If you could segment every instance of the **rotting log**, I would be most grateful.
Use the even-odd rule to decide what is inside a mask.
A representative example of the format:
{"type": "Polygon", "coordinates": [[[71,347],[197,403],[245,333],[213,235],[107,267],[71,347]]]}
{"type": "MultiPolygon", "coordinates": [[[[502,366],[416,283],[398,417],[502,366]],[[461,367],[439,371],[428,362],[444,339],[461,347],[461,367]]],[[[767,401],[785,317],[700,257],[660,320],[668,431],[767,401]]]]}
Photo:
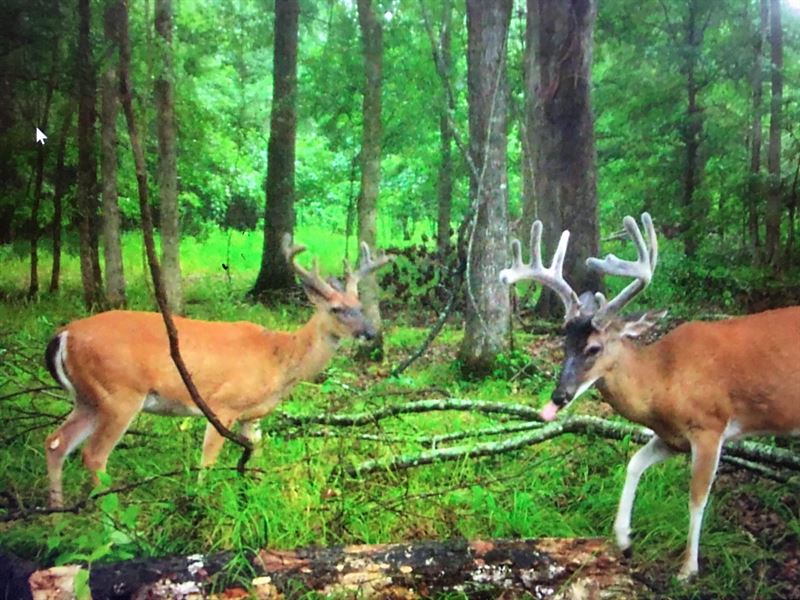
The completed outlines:
{"type": "MultiPolygon", "coordinates": [[[[142,559],[111,564],[92,566],[89,581],[92,599],[115,598],[226,598],[244,596],[266,599],[293,598],[311,592],[340,597],[377,598],[414,598],[435,596],[447,592],[461,592],[470,598],[522,597],[564,599],[636,598],[641,591],[632,579],[628,566],[606,540],[594,538],[543,538],[526,540],[458,540],[298,549],[293,551],[261,550],[252,559],[253,571],[258,575],[247,588],[229,586],[225,592],[223,568],[233,555],[226,553],[157,559],[142,559]],[[213,580],[216,594],[209,594],[213,580]]],[[[35,597],[54,598],[74,584],[63,567],[57,567],[60,577],[54,577],[51,570],[34,571],[29,580],[35,597]],[[44,585],[64,586],[45,590],[44,585]]]]}

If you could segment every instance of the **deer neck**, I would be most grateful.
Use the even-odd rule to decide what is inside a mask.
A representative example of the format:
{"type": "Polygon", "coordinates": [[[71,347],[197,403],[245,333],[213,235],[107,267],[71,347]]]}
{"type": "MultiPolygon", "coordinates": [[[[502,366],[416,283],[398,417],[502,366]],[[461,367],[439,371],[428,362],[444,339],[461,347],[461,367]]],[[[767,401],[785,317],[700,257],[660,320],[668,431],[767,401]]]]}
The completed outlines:
{"type": "Polygon", "coordinates": [[[294,381],[311,379],[324,369],[336,351],[340,339],[330,331],[330,327],[326,325],[326,317],[317,312],[304,326],[290,335],[293,343],[287,357],[286,372],[288,378],[294,381]]]}
{"type": "Polygon", "coordinates": [[[604,399],[621,415],[632,421],[648,426],[652,418],[653,382],[657,380],[656,376],[657,364],[650,346],[641,347],[629,340],[622,340],[615,362],[598,383],[598,387],[604,399]]]}

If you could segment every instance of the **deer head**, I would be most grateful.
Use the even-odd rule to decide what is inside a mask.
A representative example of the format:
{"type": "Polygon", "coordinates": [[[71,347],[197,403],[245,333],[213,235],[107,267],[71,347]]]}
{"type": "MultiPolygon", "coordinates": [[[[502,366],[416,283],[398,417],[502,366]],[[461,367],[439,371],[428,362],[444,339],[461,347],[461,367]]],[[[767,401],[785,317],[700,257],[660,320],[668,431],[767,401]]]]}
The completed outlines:
{"type": "Polygon", "coordinates": [[[345,260],[345,284],[334,278],[323,279],[319,272],[318,259],[314,257],[312,271],[307,270],[296,262],[296,256],[306,250],[306,246],[293,244],[290,234],[285,234],[282,244],[283,252],[302,284],[308,298],[317,309],[318,314],[333,337],[337,338],[350,337],[373,339],[377,333],[374,324],[364,315],[358,293],[358,281],[367,274],[380,268],[395,258],[384,253],[373,259],[366,243],[361,243],[359,265],[354,273],[345,260]]]}
{"type": "Polygon", "coordinates": [[[531,228],[531,246],[532,258],[530,263],[523,263],[519,241],[512,241],[513,266],[500,272],[500,280],[510,284],[521,280],[532,279],[553,290],[558,294],[565,306],[565,356],[558,382],[550,401],[543,409],[541,415],[545,420],[552,420],[560,410],[587,390],[616,364],[615,358],[620,344],[626,339],[638,337],[652,327],[665,312],[649,312],[633,317],[621,317],[619,311],[649,284],[656,266],[658,253],[657,240],[651,217],[645,212],[641,218],[649,240],[648,247],[634,219],[628,215],[624,220],[625,230],[636,246],[638,255],[637,261],[626,261],[609,254],[605,259],[587,258],[587,266],[606,274],[634,277],[633,281],[609,302],[599,293],[585,292],[579,297],[563,277],[562,268],[569,237],[569,231],[563,232],[550,267],[543,267],[541,256],[542,222],[536,221],[531,228]]]}

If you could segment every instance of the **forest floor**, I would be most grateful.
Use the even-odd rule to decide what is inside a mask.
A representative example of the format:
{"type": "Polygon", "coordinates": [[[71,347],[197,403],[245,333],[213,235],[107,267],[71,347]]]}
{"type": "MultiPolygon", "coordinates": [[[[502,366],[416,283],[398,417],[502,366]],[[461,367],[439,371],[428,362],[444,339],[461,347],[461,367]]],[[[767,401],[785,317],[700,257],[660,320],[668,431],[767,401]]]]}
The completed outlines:
{"type": "MultiPolygon", "coordinates": [[[[243,478],[234,471],[239,452],[227,443],[217,467],[198,483],[197,468],[204,425],[201,419],[140,415],[111,457],[108,475],[91,501],[64,515],[35,515],[0,523],[0,548],[44,565],[233,550],[244,555],[260,548],[288,549],[311,545],[364,544],[459,538],[609,537],[627,462],[638,447],[632,440],[614,441],[595,436],[565,435],[546,442],[480,458],[466,457],[403,469],[386,468],[359,474],[357,466],[445,447],[465,447],[511,439],[526,420],[507,414],[458,409],[419,413],[403,413],[355,427],[298,422],[313,415],[372,412],[424,400],[455,399],[538,407],[549,397],[560,358],[560,341],[556,333],[515,333],[515,349],[502,357],[494,374],[478,382],[462,379],[456,355],[462,332],[456,325],[447,326],[422,358],[400,377],[389,376],[390,369],[420,345],[437,314],[420,309],[411,325],[407,314],[388,310],[385,363],[361,364],[354,360],[354,343],[347,343],[319,379],[302,385],[263,423],[267,435],[243,478]]],[[[633,521],[635,535],[632,571],[654,598],[800,598],[800,497],[792,484],[777,484],[723,464],[707,510],[701,545],[701,576],[684,586],[675,581],[688,525],[688,472],[686,458],[679,457],[648,471],[640,485],[633,521]]],[[[0,400],[0,515],[45,505],[47,485],[43,440],[70,409],[63,393],[54,389],[40,357],[56,326],[84,314],[74,275],[60,295],[25,301],[19,288],[20,276],[0,274],[0,400]]],[[[310,315],[309,309],[283,306],[270,308],[244,303],[244,279],[231,281],[222,273],[187,278],[188,316],[226,320],[250,320],[271,328],[294,328],[310,315]]],[[[79,503],[90,489],[77,451],[65,469],[66,502],[79,503]]],[[[611,409],[591,394],[569,410],[615,419],[611,409]]],[[[147,288],[134,288],[129,301],[134,309],[151,307],[147,288]]],[[[251,573],[243,559],[231,565],[230,577],[246,580],[251,573]]]]}

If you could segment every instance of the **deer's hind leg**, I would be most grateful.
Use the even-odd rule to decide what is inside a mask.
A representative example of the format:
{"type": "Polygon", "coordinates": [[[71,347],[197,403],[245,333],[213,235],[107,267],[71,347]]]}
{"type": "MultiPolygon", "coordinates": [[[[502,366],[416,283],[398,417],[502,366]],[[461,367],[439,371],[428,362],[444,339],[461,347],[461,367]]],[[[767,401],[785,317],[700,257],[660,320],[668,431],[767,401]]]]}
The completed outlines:
{"type": "Polygon", "coordinates": [[[78,446],[96,429],[96,413],[94,408],[87,404],[78,397],[74,397],[74,408],[62,425],[47,437],[45,444],[49,484],[49,508],[63,508],[63,465],[66,458],[78,446]]]}

